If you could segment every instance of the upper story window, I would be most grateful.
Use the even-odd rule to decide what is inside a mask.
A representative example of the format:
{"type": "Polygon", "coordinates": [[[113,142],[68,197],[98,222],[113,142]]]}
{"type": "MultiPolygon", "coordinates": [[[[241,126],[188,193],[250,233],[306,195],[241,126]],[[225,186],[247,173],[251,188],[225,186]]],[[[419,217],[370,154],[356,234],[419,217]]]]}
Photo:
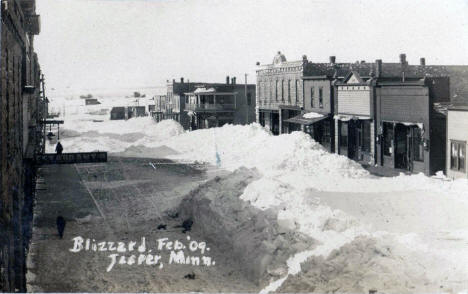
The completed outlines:
{"type": "Polygon", "coordinates": [[[281,100],[284,101],[284,80],[281,80],[281,100]]]}
{"type": "Polygon", "coordinates": [[[321,86],[319,89],[319,107],[322,108],[323,108],[323,89],[321,86]]]}
{"type": "Polygon", "coordinates": [[[295,100],[297,104],[298,100],[298,95],[299,85],[298,85],[299,83],[298,82],[300,81],[296,80],[295,81],[295,100]]]}
{"type": "Polygon", "coordinates": [[[288,80],[288,101],[291,102],[291,92],[290,94],[291,86],[291,80],[288,80]]]}
{"type": "Polygon", "coordinates": [[[310,92],[310,104],[313,109],[314,106],[314,95],[315,91],[314,87],[311,87],[310,92]]]}
{"type": "Polygon", "coordinates": [[[270,80],[270,101],[272,101],[274,96],[274,92],[272,91],[274,91],[273,86],[273,80],[270,80]]]}
{"type": "Polygon", "coordinates": [[[279,84],[277,79],[275,82],[275,100],[278,100],[278,84],[279,84]]]}

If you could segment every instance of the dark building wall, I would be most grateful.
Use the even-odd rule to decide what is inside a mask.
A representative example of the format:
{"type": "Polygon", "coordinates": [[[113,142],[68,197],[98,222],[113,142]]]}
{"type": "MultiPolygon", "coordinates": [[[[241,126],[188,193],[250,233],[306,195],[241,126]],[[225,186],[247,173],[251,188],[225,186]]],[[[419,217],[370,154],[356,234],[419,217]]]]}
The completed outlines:
{"type": "Polygon", "coordinates": [[[256,86],[251,84],[247,85],[247,93],[245,93],[245,85],[242,85],[232,85],[232,91],[236,91],[236,110],[234,113],[234,124],[248,124],[256,121],[255,113],[256,97],[256,86]],[[248,99],[249,95],[251,99],[248,99]],[[251,101],[249,105],[249,100],[251,101]]]}
{"type": "Polygon", "coordinates": [[[40,122],[45,115],[43,109],[44,101],[40,101],[40,69],[33,46],[33,34],[38,33],[38,18],[35,14],[33,0],[13,1],[14,0],[2,1],[0,34],[1,54],[0,60],[1,72],[0,129],[0,281],[0,290],[6,292],[26,292],[25,274],[26,270],[26,255],[31,231],[33,190],[35,178],[35,168],[32,160],[34,153],[41,150],[42,137],[40,122]]]}

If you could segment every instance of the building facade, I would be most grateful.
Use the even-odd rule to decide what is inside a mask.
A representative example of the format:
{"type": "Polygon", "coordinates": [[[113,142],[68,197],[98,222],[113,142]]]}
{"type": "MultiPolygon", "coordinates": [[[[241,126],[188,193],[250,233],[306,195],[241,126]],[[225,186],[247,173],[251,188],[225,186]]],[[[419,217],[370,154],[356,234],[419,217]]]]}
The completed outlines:
{"type": "Polygon", "coordinates": [[[447,119],[446,165],[447,176],[451,178],[468,178],[468,173],[466,156],[466,152],[468,145],[468,104],[463,104],[461,105],[453,105],[448,108],[447,119]]]}
{"type": "Polygon", "coordinates": [[[294,117],[300,114],[303,106],[303,83],[302,79],[305,65],[307,64],[307,59],[304,55],[303,60],[288,62],[283,53],[279,52],[274,58],[272,63],[260,66],[257,70],[256,121],[276,135],[293,131],[300,130],[300,125],[283,121],[294,117]]]}
{"type": "Polygon", "coordinates": [[[236,85],[234,78],[231,84],[228,83],[223,85],[217,84],[199,85],[193,92],[185,93],[185,111],[190,120],[189,125],[190,130],[224,126],[224,124],[248,124],[255,121],[255,84],[241,85],[236,85]]]}
{"type": "Polygon", "coordinates": [[[0,35],[1,56],[0,60],[1,72],[0,131],[0,241],[0,290],[4,292],[26,292],[26,256],[31,234],[32,210],[35,175],[34,156],[44,150],[43,141],[43,122],[47,115],[46,110],[46,99],[41,94],[41,74],[37,56],[34,50],[34,36],[39,34],[40,28],[39,16],[35,13],[35,0],[2,0],[0,35]]]}
{"type": "Polygon", "coordinates": [[[432,175],[438,171],[445,171],[445,144],[440,144],[446,140],[446,118],[445,114],[437,111],[434,107],[435,103],[446,103],[449,99],[449,82],[448,78],[427,77],[420,80],[412,81],[382,81],[376,84],[376,106],[379,110],[376,116],[377,136],[376,163],[381,166],[405,170],[412,172],[422,172],[428,175],[432,175]],[[442,92],[438,89],[446,89],[442,92]]]}

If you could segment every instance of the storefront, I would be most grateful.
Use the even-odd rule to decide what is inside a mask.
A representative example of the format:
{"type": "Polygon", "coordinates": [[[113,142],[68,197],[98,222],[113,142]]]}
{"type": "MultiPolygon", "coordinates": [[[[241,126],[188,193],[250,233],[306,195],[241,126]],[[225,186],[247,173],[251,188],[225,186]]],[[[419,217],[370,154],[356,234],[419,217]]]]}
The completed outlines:
{"type": "Polygon", "coordinates": [[[407,170],[412,172],[417,171],[424,171],[424,152],[427,147],[427,143],[424,139],[424,129],[422,123],[398,122],[393,122],[383,121],[381,126],[382,130],[381,141],[382,155],[380,164],[383,166],[393,168],[407,170]]]}
{"type": "Polygon", "coordinates": [[[284,122],[288,124],[296,130],[301,130],[310,135],[314,140],[322,145],[326,149],[330,152],[333,152],[333,141],[334,135],[332,131],[332,121],[330,117],[331,116],[314,113],[314,115],[310,115],[311,113],[306,114],[300,114],[294,117],[285,120],[284,122]]]}
{"type": "Polygon", "coordinates": [[[279,113],[278,111],[274,110],[266,110],[260,109],[259,112],[259,122],[262,126],[267,128],[268,129],[275,135],[279,135],[280,126],[279,113]]]}
{"type": "Polygon", "coordinates": [[[338,147],[339,145],[338,153],[356,161],[372,162],[374,157],[373,146],[373,123],[370,118],[361,118],[350,116],[336,116],[338,127],[338,147]]]}

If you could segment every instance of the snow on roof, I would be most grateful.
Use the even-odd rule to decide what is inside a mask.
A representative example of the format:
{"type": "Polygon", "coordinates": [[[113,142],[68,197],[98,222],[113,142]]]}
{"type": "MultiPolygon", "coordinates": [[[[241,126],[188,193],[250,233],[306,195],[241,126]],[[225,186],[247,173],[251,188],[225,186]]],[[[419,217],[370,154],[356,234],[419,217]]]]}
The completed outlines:
{"type": "Polygon", "coordinates": [[[216,92],[216,91],[213,87],[209,88],[208,89],[204,87],[199,87],[201,88],[197,88],[194,92],[195,93],[207,93],[216,92]]]}
{"type": "Polygon", "coordinates": [[[303,118],[309,119],[316,118],[320,118],[324,116],[324,115],[319,113],[313,112],[310,112],[303,114],[303,118]]]}

